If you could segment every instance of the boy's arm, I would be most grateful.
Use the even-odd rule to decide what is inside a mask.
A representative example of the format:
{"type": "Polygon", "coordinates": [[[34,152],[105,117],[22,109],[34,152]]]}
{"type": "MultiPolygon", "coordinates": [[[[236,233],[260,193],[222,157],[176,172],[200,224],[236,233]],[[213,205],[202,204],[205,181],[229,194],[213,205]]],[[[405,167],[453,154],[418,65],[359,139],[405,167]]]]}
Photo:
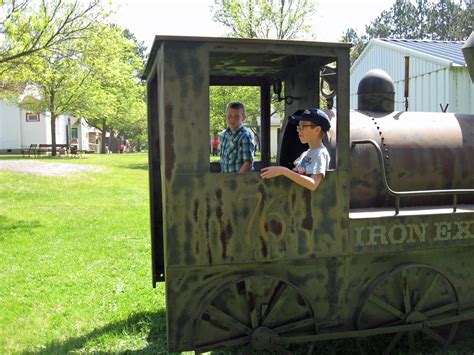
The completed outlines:
{"type": "Polygon", "coordinates": [[[272,178],[278,176],[285,176],[294,182],[312,191],[316,190],[323,178],[323,174],[314,174],[309,176],[300,174],[285,167],[279,166],[270,166],[262,169],[261,177],[265,179],[272,178]]]}
{"type": "Polygon", "coordinates": [[[247,136],[243,137],[242,142],[241,140],[242,150],[242,155],[244,162],[240,168],[238,173],[243,173],[247,172],[252,168],[253,164],[254,157],[253,156],[255,147],[254,146],[251,136],[247,136]]]}
{"type": "Polygon", "coordinates": [[[248,161],[244,162],[239,170],[239,173],[243,173],[247,172],[251,169],[252,165],[252,162],[248,161]]]}

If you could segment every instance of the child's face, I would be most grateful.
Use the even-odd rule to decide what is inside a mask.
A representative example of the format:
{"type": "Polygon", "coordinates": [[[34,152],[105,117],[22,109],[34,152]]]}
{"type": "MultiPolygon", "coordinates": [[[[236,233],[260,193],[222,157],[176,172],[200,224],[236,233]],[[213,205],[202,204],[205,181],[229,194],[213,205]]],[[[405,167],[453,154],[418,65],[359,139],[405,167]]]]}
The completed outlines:
{"type": "Polygon", "coordinates": [[[229,128],[234,129],[240,126],[240,124],[244,121],[245,117],[243,114],[242,110],[238,108],[229,108],[225,114],[225,118],[229,128]]]}
{"type": "Polygon", "coordinates": [[[321,127],[317,126],[314,126],[311,122],[307,121],[300,121],[297,127],[297,130],[300,141],[304,144],[314,140],[315,138],[319,136],[321,131],[321,127]]]}

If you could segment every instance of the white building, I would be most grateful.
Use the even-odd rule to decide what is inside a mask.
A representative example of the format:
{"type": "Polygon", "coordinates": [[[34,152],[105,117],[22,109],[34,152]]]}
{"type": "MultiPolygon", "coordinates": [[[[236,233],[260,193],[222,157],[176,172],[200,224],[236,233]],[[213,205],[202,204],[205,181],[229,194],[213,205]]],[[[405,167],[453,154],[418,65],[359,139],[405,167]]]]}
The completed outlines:
{"type": "MultiPolygon", "coordinates": [[[[51,144],[51,121],[49,113],[40,113],[27,111],[14,104],[0,101],[0,153],[17,153],[23,149],[27,148],[32,144],[51,144]]],[[[77,145],[78,149],[99,152],[100,144],[100,133],[97,129],[88,127],[84,119],[78,119],[70,115],[62,115],[56,119],[56,144],[62,144],[77,145]]]]}
{"type": "Polygon", "coordinates": [[[358,85],[362,77],[371,69],[382,69],[392,77],[395,85],[395,111],[405,111],[404,99],[405,56],[409,56],[409,111],[439,112],[447,108],[446,112],[463,113],[474,113],[474,85],[472,85],[462,50],[463,42],[455,41],[436,41],[392,39],[372,39],[356,61],[352,65],[350,71],[350,109],[357,109],[357,93],[358,85]]]}

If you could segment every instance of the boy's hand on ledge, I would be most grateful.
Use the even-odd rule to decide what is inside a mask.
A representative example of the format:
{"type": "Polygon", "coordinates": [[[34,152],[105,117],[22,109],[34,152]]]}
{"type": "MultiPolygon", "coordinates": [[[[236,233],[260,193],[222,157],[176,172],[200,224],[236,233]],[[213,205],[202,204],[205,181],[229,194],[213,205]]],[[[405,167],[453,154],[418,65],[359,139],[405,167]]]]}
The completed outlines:
{"type": "Polygon", "coordinates": [[[261,175],[260,173],[261,178],[266,179],[267,179],[283,175],[283,176],[287,176],[286,175],[289,170],[289,169],[286,168],[281,166],[269,166],[271,167],[266,167],[262,169],[261,170],[261,175]]]}

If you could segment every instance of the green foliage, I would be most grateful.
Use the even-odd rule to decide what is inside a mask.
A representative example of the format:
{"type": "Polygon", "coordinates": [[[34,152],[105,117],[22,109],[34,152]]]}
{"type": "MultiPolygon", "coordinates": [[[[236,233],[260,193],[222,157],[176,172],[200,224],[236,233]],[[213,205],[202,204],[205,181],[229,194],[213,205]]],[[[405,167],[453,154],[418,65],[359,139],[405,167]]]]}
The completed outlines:
{"type": "Polygon", "coordinates": [[[441,0],[434,2],[426,0],[418,0],[414,3],[409,0],[396,0],[390,9],[382,11],[380,15],[366,27],[366,34],[359,36],[355,30],[350,28],[343,33],[340,41],[352,43],[354,46],[351,53],[351,59],[354,60],[358,57],[368,42],[372,38],[385,38],[443,40],[458,40],[462,41],[467,39],[473,29],[474,17],[474,7],[472,2],[467,2],[466,5],[450,0],[441,0]]]}
{"type": "MultiPolygon", "coordinates": [[[[315,13],[315,5],[308,0],[215,0],[215,4],[212,8],[214,21],[221,23],[229,29],[229,37],[257,38],[293,39],[310,34],[310,27],[308,19],[315,13]]],[[[255,126],[260,115],[260,90],[256,87],[210,87],[210,124],[211,132],[218,131],[226,127],[224,113],[227,103],[231,101],[240,101],[246,106],[247,124],[255,126]]],[[[273,106],[273,114],[278,112],[281,116],[284,111],[284,104],[276,101],[273,106]]]]}
{"type": "Polygon", "coordinates": [[[7,0],[0,3],[2,12],[0,29],[3,40],[0,44],[0,70],[3,70],[1,96],[17,103],[19,97],[22,106],[35,111],[50,111],[52,120],[51,131],[52,143],[55,144],[55,119],[62,114],[70,114],[86,118],[90,126],[99,128],[103,133],[102,143],[105,144],[105,132],[113,127],[140,140],[146,140],[145,88],[139,77],[145,60],[145,46],[137,41],[133,34],[114,25],[109,25],[104,22],[108,14],[98,0],[86,2],[71,0],[45,0],[32,2],[7,0]],[[20,95],[27,87],[34,88],[35,95],[20,95]]]}
{"type": "MultiPolygon", "coordinates": [[[[84,84],[84,89],[80,101],[76,102],[73,112],[82,117],[86,117],[88,124],[99,129],[105,136],[105,132],[113,129],[130,138],[139,140],[143,143],[146,138],[146,119],[145,88],[144,84],[138,77],[143,64],[144,58],[139,55],[140,48],[136,41],[132,39],[129,33],[115,26],[102,26],[101,31],[88,40],[88,56],[84,59],[85,66],[91,70],[91,75],[84,84]]],[[[105,144],[105,138],[101,141],[105,144]]]]}
{"type": "Polygon", "coordinates": [[[214,15],[213,19],[227,27],[230,30],[229,37],[257,38],[294,39],[310,33],[310,26],[307,20],[315,12],[315,6],[311,1],[307,0],[215,0],[215,4],[212,8],[214,15]]]}
{"type": "Polygon", "coordinates": [[[53,50],[57,46],[82,36],[87,32],[92,30],[94,23],[103,19],[106,13],[98,0],[84,1],[58,0],[29,1],[25,0],[1,0],[0,5],[0,64],[8,63],[13,66],[27,63],[30,55],[46,50],[53,50]]]}
{"type": "Polygon", "coordinates": [[[224,86],[212,86],[210,89],[210,124],[211,132],[220,131],[226,128],[226,123],[224,118],[226,105],[232,101],[238,101],[244,104],[246,111],[246,123],[255,126],[260,115],[260,87],[224,86]]]}

